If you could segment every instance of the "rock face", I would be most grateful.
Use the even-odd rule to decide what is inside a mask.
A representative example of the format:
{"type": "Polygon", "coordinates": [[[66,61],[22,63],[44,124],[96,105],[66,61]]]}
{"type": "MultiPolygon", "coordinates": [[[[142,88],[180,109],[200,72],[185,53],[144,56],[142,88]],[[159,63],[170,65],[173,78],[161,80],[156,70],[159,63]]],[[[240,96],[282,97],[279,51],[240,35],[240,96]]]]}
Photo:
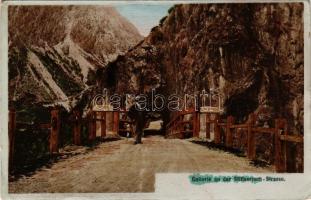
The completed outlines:
{"type": "Polygon", "coordinates": [[[71,97],[79,93],[95,83],[95,71],[106,66],[106,64],[138,43],[142,38],[135,27],[118,13],[113,7],[101,6],[9,6],[9,100],[18,104],[30,104],[46,102],[66,102],[64,105],[68,107],[71,97]]]}
{"type": "Polygon", "coordinates": [[[166,94],[176,93],[180,95],[191,94],[204,89],[217,88],[224,98],[223,104],[225,109],[225,115],[233,115],[243,122],[250,113],[264,109],[268,111],[269,119],[280,116],[285,117],[289,122],[289,127],[295,127],[290,130],[296,133],[303,133],[303,93],[304,89],[303,14],[303,3],[279,3],[277,4],[205,4],[177,5],[170,9],[168,16],[162,19],[159,26],[155,27],[146,39],[123,56],[119,56],[117,60],[110,64],[109,77],[105,84],[113,90],[120,92],[131,92],[138,93],[142,91],[149,91],[153,86],[166,94]]]}

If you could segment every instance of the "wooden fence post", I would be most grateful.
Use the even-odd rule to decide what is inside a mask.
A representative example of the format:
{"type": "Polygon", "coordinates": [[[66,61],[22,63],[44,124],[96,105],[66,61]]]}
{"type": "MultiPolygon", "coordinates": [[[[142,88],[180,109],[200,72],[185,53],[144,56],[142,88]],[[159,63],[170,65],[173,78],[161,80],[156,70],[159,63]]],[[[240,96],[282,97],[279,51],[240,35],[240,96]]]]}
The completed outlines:
{"type": "Polygon", "coordinates": [[[181,117],[184,112],[184,111],[183,109],[180,113],[180,116],[177,112],[176,114],[177,118],[176,117],[176,122],[175,126],[176,124],[176,128],[178,135],[179,139],[183,139],[184,137],[184,133],[182,132],[183,130],[181,126],[180,127],[181,123],[180,123],[182,119],[181,118],[181,117]]]}
{"type": "Polygon", "coordinates": [[[113,123],[114,123],[113,127],[113,131],[117,133],[118,135],[119,123],[119,112],[118,111],[114,111],[113,114],[113,123]]]}
{"type": "Polygon", "coordinates": [[[196,123],[196,133],[197,137],[199,137],[200,131],[200,111],[196,111],[197,116],[196,123]]]}
{"type": "Polygon", "coordinates": [[[81,145],[81,123],[82,125],[81,116],[81,112],[77,110],[74,110],[73,112],[74,116],[74,120],[73,135],[73,143],[76,145],[81,145]]]}
{"type": "Polygon", "coordinates": [[[8,129],[9,143],[9,170],[11,171],[13,166],[14,154],[15,135],[16,121],[16,113],[15,109],[9,109],[8,129]]]}
{"type": "Polygon", "coordinates": [[[214,133],[214,140],[215,144],[219,144],[221,143],[220,128],[219,124],[218,124],[220,119],[219,116],[219,114],[216,114],[215,118],[215,122],[214,127],[215,128],[214,131],[215,135],[214,133]]]}
{"type": "Polygon", "coordinates": [[[200,125],[200,121],[199,123],[200,117],[200,112],[196,112],[194,109],[193,116],[193,136],[195,137],[199,137],[200,125]]]}
{"type": "Polygon", "coordinates": [[[182,115],[181,115],[177,117],[179,118],[178,119],[176,123],[177,129],[178,134],[179,132],[179,138],[181,139],[185,138],[184,135],[185,137],[185,133],[182,131],[184,131],[184,127],[182,123],[179,122],[182,122],[182,117],[181,119],[182,115]]]}
{"type": "Polygon", "coordinates": [[[59,116],[60,112],[59,108],[56,107],[51,110],[51,126],[50,139],[49,144],[50,142],[50,152],[51,154],[58,153],[59,138],[60,126],[60,120],[59,116]]]}
{"type": "Polygon", "coordinates": [[[206,122],[205,120],[206,128],[206,138],[209,139],[210,139],[210,113],[206,113],[206,122]]]}
{"type": "Polygon", "coordinates": [[[102,112],[101,113],[101,136],[102,138],[106,137],[106,112],[104,111],[102,112]]]}
{"type": "Polygon", "coordinates": [[[232,148],[230,147],[232,147],[233,137],[230,127],[234,122],[234,120],[233,116],[229,116],[227,117],[226,132],[226,147],[232,148]]]}
{"type": "Polygon", "coordinates": [[[96,112],[92,111],[89,114],[89,140],[92,141],[96,138],[96,112]]]}
{"type": "Polygon", "coordinates": [[[286,161],[283,156],[282,147],[282,142],[280,138],[281,132],[285,127],[284,126],[284,120],[280,119],[276,119],[275,122],[275,135],[274,139],[275,145],[275,167],[277,172],[286,172],[286,161]]]}
{"type": "Polygon", "coordinates": [[[175,130],[175,136],[176,134],[178,139],[179,138],[180,140],[181,136],[180,130],[181,130],[179,126],[178,127],[179,117],[177,113],[176,114],[176,119],[174,124],[175,130]]]}
{"type": "Polygon", "coordinates": [[[249,115],[247,125],[247,155],[248,159],[252,160],[255,159],[256,154],[255,141],[255,133],[252,132],[252,129],[254,125],[255,121],[255,116],[253,113],[249,115]]]}

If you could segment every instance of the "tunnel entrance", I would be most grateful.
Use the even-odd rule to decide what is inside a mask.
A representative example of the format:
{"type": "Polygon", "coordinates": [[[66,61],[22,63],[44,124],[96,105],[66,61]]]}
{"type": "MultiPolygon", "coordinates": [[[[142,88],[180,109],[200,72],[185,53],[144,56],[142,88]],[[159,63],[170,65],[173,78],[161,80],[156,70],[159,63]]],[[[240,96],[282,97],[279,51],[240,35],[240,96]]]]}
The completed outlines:
{"type": "Polygon", "coordinates": [[[161,119],[157,119],[159,120],[155,120],[147,122],[145,129],[143,130],[144,136],[157,135],[165,136],[163,135],[165,135],[165,131],[163,125],[163,120],[161,119]]]}

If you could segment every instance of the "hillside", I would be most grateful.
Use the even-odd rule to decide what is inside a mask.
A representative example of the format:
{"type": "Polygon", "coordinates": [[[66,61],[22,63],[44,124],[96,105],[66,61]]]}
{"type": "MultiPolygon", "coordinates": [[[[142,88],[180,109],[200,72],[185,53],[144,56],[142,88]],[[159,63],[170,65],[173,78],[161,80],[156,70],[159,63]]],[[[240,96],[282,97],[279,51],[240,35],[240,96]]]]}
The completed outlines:
{"type": "Polygon", "coordinates": [[[245,121],[249,114],[263,109],[268,112],[267,121],[276,117],[285,117],[289,122],[290,131],[297,133],[303,133],[303,94],[304,88],[303,75],[304,64],[303,51],[303,4],[297,3],[281,3],[279,4],[199,4],[177,5],[170,9],[168,15],[161,20],[159,26],[153,28],[149,36],[139,45],[123,56],[119,56],[117,60],[111,64],[111,73],[114,77],[115,82],[111,85],[111,89],[120,92],[140,93],[141,89],[148,92],[152,88],[156,88],[164,94],[193,94],[211,88],[218,89],[223,97],[224,115],[234,115],[238,121],[245,121]]]}
{"type": "Polygon", "coordinates": [[[100,68],[104,68],[108,62],[112,61],[119,55],[124,53],[139,42],[142,38],[135,27],[117,12],[115,8],[106,6],[9,6],[9,101],[18,105],[22,105],[52,103],[59,102],[68,109],[71,107],[71,99],[82,91],[95,84],[95,71],[100,68]]]}

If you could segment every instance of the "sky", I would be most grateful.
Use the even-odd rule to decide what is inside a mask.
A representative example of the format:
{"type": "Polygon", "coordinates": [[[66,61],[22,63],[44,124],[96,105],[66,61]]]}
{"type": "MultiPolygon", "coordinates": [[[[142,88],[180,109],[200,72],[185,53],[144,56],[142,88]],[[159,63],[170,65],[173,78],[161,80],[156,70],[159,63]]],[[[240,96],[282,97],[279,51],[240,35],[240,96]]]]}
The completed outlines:
{"type": "Polygon", "coordinates": [[[172,4],[125,4],[123,5],[119,5],[115,6],[119,13],[126,18],[133,24],[136,26],[141,35],[146,36],[148,35],[151,29],[159,24],[160,19],[164,18],[163,17],[168,15],[168,9],[174,5],[172,4]]]}

